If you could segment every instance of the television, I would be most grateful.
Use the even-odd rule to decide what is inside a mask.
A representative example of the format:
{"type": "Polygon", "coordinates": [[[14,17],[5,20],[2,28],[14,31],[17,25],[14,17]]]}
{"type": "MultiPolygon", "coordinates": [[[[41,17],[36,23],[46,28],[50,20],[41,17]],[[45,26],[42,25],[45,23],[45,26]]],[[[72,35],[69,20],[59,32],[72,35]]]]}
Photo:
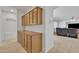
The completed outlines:
{"type": "Polygon", "coordinates": [[[75,28],[79,29],[79,23],[76,23],[72,24],[68,24],[68,28],[75,28]]]}

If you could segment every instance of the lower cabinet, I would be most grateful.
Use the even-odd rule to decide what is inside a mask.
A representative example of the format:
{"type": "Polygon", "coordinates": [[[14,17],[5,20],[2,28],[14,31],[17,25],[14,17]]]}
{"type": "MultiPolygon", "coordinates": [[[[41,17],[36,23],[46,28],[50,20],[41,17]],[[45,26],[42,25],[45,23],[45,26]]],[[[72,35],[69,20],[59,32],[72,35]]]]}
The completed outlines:
{"type": "Polygon", "coordinates": [[[39,35],[36,35],[32,37],[32,42],[31,40],[32,44],[32,52],[41,52],[42,48],[42,34],[37,34],[39,35]]]}
{"type": "MultiPolygon", "coordinates": [[[[23,39],[21,39],[19,37],[20,41],[19,42],[20,42],[20,41],[22,42],[23,41],[24,42],[23,45],[24,45],[24,48],[28,53],[37,53],[42,51],[42,33],[30,32],[30,31],[26,31],[24,32],[25,34],[24,34],[24,38],[23,39]],[[23,40],[21,41],[21,40],[23,40]]],[[[20,35],[18,34],[18,35],[20,35]]],[[[21,44],[22,45],[22,44],[21,44]]]]}
{"type": "Polygon", "coordinates": [[[25,50],[28,52],[32,52],[32,43],[31,36],[27,35],[26,34],[25,43],[25,50]]]}
{"type": "Polygon", "coordinates": [[[25,47],[26,51],[30,53],[35,52],[36,53],[37,52],[41,52],[42,48],[42,34],[37,34],[33,35],[25,34],[25,47]]]}
{"type": "Polygon", "coordinates": [[[18,42],[22,45],[20,46],[25,47],[25,43],[24,45],[25,41],[24,37],[25,39],[24,34],[25,36],[24,31],[18,31],[18,42]]]}

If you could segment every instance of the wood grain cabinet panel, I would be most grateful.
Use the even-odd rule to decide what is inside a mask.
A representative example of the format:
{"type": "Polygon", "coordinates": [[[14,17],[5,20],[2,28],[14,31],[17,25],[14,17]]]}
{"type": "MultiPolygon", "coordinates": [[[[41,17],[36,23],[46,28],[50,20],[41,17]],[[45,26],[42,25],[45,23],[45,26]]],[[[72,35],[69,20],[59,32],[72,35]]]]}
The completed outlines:
{"type": "Polygon", "coordinates": [[[42,39],[41,35],[32,35],[34,36],[28,35],[28,42],[27,46],[28,44],[27,48],[27,52],[32,53],[34,53],[41,52],[42,48],[42,43],[41,39],[42,39]]]}
{"type": "Polygon", "coordinates": [[[29,25],[30,23],[29,12],[26,16],[26,25],[29,25]]]}
{"type": "Polygon", "coordinates": [[[25,24],[25,20],[23,15],[22,17],[22,24],[24,27],[25,24]]]}
{"type": "Polygon", "coordinates": [[[25,47],[24,45],[25,50],[28,50],[28,35],[25,35],[25,47]]]}
{"type": "Polygon", "coordinates": [[[38,20],[38,15],[37,10],[39,9],[35,8],[33,11],[33,24],[37,24],[38,20]]]}
{"type": "Polygon", "coordinates": [[[28,53],[37,53],[42,51],[42,34],[40,33],[27,31],[18,31],[18,41],[22,46],[28,53]]]}
{"type": "Polygon", "coordinates": [[[38,8],[38,24],[42,24],[42,8],[38,8]]]}
{"type": "Polygon", "coordinates": [[[31,53],[32,51],[32,39],[31,41],[32,36],[28,35],[28,44],[27,49],[28,47],[27,52],[31,53]]]}
{"type": "Polygon", "coordinates": [[[25,43],[24,37],[25,39],[24,34],[24,32],[22,31],[18,31],[18,41],[22,46],[23,48],[25,46],[24,41],[25,43]]]}
{"type": "Polygon", "coordinates": [[[30,12],[30,16],[29,14],[30,18],[30,24],[34,23],[33,22],[33,14],[32,16],[33,12],[31,10],[30,12]]]}
{"type": "Polygon", "coordinates": [[[22,46],[24,47],[25,46],[25,34],[24,34],[24,31],[22,32],[21,37],[22,37],[22,39],[21,40],[22,40],[22,46]],[[23,39],[23,40],[22,39],[23,39]]]}
{"type": "Polygon", "coordinates": [[[36,35],[32,37],[32,52],[35,52],[36,53],[41,51],[42,47],[42,39],[41,41],[42,37],[41,35],[36,35]]]}
{"type": "Polygon", "coordinates": [[[26,32],[26,36],[28,37],[27,40],[27,50],[26,51],[30,53],[35,53],[43,51],[42,50],[42,34],[41,33],[33,32],[28,32],[30,31],[26,32]]]}
{"type": "Polygon", "coordinates": [[[27,15],[24,15],[24,17],[25,27],[27,24],[27,15]]]}

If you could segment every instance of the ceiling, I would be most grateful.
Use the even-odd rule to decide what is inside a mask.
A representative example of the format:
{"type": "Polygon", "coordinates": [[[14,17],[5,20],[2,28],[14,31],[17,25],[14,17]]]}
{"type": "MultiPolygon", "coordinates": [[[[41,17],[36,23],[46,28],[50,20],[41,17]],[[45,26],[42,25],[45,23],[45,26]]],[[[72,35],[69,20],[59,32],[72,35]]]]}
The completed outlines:
{"type": "Polygon", "coordinates": [[[34,7],[32,6],[11,6],[9,7],[17,9],[21,11],[24,11],[29,10],[27,9],[34,7]]]}
{"type": "Polygon", "coordinates": [[[5,10],[9,10],[14,9],[12,10],[18,9],[16,10],[24,11],[29,10],[27,9],[34,7],[32,6],[0,6],[0,9],[5,10]]]}
{"type": "MultiPolygon", "coordinates": [[[[10,9],[15,9],[19,10],[23,12],[31,8],[36,7],[34,6],[0,6],[0,8],[1,8],[5,10],[10,9]]],[[[57,6],[51,6],[52,9],[58,8],[57,7],[57,6]]],[[[45,6],[46,7],[51,7],[49,6],[45,6]]],[[[41,7],[45,7],[43,6],[41,6],[41,7]]]]}
{"type": "MultiPolygon", "coordinates": [[[[36,7],[34,6],[11,6],[11,8],[15,8],[21,11],[25,11],[33,7],[36,7]]],[[[52,8],[53,9],[57,8],[57,6],[51,6],[52,8]]],[[[43,7],[44,7],[44,6],[40,6],[43,7]]],[[[45,7],[46,7],[46,6],[45,6],[45,7]]],[[[48,6],[47,6],[47,7],[48,7],[48,6]]],[[[49,6],[49,7],[50,7],[50,6],[49,6]]]]}

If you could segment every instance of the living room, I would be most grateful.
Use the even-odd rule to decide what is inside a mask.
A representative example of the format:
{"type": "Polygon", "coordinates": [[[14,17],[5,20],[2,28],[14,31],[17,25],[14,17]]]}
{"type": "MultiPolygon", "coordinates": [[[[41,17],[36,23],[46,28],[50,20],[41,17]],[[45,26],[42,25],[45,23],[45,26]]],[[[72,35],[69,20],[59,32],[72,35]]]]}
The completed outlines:
{"type": "Polygon", "coordinates": [[[79,42],[78,38],[79,40],[79,32],[78,34],[79,30],[79,10],[78,12],[79,8],[78,6],[61,6],[57,8],[53,11],[54,20],[53,18],[52,22],[54,27],[53,31],[54,30],[53,34],[54,32],[53,36],[54,42],[54,48],[50,50],[52,50],[52,52],[72,52],[70,53],[75,52],[79,52],[79,47],[78,46],[79,42]]]}

